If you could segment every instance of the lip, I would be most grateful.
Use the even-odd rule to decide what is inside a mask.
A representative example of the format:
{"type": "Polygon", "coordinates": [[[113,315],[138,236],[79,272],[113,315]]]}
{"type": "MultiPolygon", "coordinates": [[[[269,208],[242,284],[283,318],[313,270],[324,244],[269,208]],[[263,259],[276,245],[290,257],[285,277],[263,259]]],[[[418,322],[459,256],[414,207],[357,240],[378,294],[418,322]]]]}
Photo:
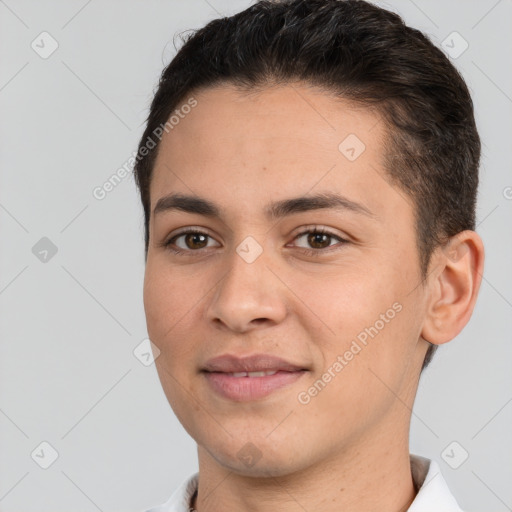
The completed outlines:
{"type": "Polygon", "coordinates": [[[220,372],[225,373],[259,371],[269,371],[274,370],[291,372],[308,369],[300,365],[289,362],[279,357],[268,354],[256,354],[248,356],[240,357],[230,354],[225,354],[211,359],[204,365],[203,370],[209,372],[220,372]]]}
{"type": "Polygon", "coordinates": [[[209,360],[205,365],[202,372],[213,391],[226,398],[236,401],[247,401],[261,399],[280,389],[291,385],[303,376],[309,370],[301,366],[287,361],[281,358],[267,354],[258,354],[242,357],[229,354],[225,354],[209,360]],[[258,371],[275,371],[274,375],[256,376],[235,376],[230,374],[242,372],[256,372],[258,371]]]}

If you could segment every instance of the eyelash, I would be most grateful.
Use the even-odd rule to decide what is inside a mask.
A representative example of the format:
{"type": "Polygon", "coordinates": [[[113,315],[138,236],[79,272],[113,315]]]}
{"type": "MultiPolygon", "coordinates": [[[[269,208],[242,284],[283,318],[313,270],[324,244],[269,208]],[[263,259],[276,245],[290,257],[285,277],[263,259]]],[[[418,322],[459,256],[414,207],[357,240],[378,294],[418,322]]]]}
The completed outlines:
{"type": "MultiPolygon", "coordinates": [[[[196,250],[188,249],[186,250],[182,249],[178,249],[172,246],[175,240],[182,236],[195,233],[204,235],[211,238],[207,233],[195,228],[188,228],[188,229],[177,234],[161,244],[165,248],[175,254],[184,255],[187,253],[200,253],[205,248],[196,250]]],[[[337,239],[343,245],[350,242],[349,241],[323,228],[316,227],[309,227],[297,234],[294,238],[295,240],[307,234],[318,234],[325,235],[331,238],[337,239]]],[[[340,246],[328,246],[327,248],[319,249],[311,249],[299,248],[303,254],[310,256],[320,256],[333,250],[340,249],[340,246]]]]}

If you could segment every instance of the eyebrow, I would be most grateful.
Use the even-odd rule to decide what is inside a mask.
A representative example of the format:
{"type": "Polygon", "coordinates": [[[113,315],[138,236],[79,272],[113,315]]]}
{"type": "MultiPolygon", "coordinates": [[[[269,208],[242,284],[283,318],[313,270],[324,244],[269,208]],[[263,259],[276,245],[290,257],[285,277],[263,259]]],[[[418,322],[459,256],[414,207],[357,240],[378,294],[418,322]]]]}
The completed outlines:
{"type": "MultiPolygon", "coordinates": [[[[270,220],[274,220],[297,213],[321,209],[347,210],[359,214],[374,218],[377,216],[365,206],[336,193],[320,193],[320,194],[304,196],[282,200],[268,204],[264,210],[266,215],[270,220]]],[[[221,209],[214,203],[206,199],[196,196],[186,195],[177,193],[173,193],[159,199],[154,207],[153,214],[155,217],[158,213],[176,210],[188,213],[203,215],[208,217],[217,218],[221,218],[221,209]]]]}

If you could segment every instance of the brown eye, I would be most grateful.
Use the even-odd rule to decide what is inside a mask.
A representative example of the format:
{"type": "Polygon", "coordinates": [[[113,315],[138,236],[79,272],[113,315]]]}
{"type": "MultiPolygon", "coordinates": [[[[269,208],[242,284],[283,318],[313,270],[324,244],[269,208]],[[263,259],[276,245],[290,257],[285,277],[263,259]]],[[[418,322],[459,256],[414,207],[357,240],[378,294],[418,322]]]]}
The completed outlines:
{"type": "Polygon", "coordinates": [[[201,249],[207,245],[207,240],[208,236],[200,233],[189,233],[184,236],[185,243],[188,249],[201,249]]]}
{"type": "Polygon", "coordinates": [[[189,229],[172,237],[166,242],[163,243],[164,247],[175,253],[187,253],[199,252],[204,249],[215,246],[216,241],[209,235],[201,231],[193,229],[189,229]]]}
{"type": "Polygon", "coordinates": [[[332,236],[323,233],[313,232],[309,233],[307,239],[310,246],[316,249],[322,249],[328,247],[330,243],[332,236]]]}
{"type": "Polygon", "coordinates": [[[312,227],[306,229],[297,235],[294,240],[294,246],[300,249],[301,252],[309,256],[319,256],[326,255],[335,251],[342,249],[349,241],[336,234],[326,230],[325,228],[317,227],[312,227]]]}
{"type": "Polygon", "coordinates": [[[311,229],[298,234],[295,240],[300,241],[302,238],[302,244],[298,242],[297,246],[306,249],[312,248],[319,251],[331,247],[333,241],[345,242],[346,240],[335,234],[316,228],[318,229],[311,229]]]}

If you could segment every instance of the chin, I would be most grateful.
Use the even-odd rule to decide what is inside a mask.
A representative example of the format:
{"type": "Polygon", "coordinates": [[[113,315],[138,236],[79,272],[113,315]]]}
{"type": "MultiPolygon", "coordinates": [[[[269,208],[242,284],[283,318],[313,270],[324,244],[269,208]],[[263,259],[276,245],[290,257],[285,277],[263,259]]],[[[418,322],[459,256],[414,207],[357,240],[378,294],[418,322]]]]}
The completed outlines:
{"type": "Polygon", "coordinates": [[[219,454],[217,451],[214,455],[217,462],[227,470],[240,475],[256,478],[282,477],[293,473],[300,468],[293,467],[289,457],[284,456],[282,461],[274,459],[270,456],[265,456],[261,453],[261,458],[257,459],[257,455],[251,462],[247,454],[240,456],[237,452],[233,458],[232,454],[219,454]]]}
{"type": "Polygon", "coordinates": [[[284,476],[295,472],[306,466],[306,462],[296,458],[303,453],[299,446],[287,444],[281,440],[271,439],[265,435],[259,436],[249,436],[252,440],[248,440],[247,434],[240,436],[235,435],[223,444],[217,440],[200,444],[216,462],[226,469],[240,475],[255,477],[275,477],[284,476]]]}

